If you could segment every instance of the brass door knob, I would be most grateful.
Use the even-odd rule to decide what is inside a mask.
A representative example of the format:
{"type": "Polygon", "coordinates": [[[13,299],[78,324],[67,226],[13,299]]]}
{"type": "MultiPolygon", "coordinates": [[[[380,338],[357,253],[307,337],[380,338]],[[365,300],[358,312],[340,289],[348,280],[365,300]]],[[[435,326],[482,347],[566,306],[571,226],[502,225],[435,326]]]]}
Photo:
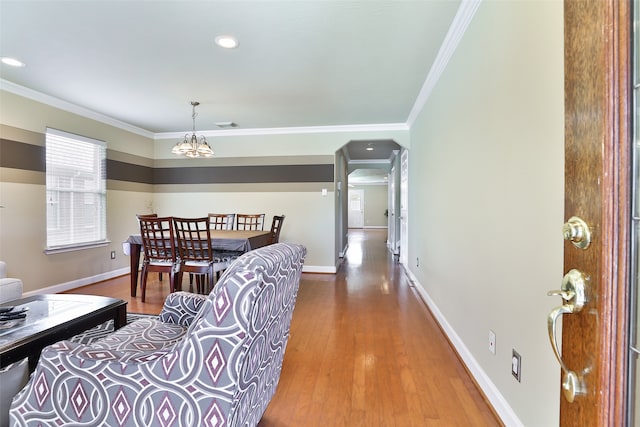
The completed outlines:
{"type": "Polygon", "coordinates": [[[560,353],[556,335],[556,325],[558,318],[565,314],[573,314],[581,311],[587,302],[586,291],[588,280],[586,275],[582,272],[573,268],[564,276],[561,289],[556,291],[549,291],[548,296],[561,296],[563,301],[562,305],[552,310],[547,319],[548,333],[553,351],[564,373],[562,385],[563,394],[567,401],[572,403],[577,396],[586,394],[586,386],[583,377],[567,367],[560,353]]]}

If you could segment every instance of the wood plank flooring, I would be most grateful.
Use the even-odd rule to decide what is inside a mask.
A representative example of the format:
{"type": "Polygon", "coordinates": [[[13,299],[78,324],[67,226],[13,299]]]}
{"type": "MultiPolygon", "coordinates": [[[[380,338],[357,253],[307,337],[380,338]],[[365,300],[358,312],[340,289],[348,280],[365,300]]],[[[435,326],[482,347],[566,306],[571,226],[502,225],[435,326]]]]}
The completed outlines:
{"type": "MultiPolygon", "coordinates": [[[[436,426],[440,427],[497,426],[501,425],[428,310],[408,281],[400,266],[385,248],[386,230],[349,230],[349,247],[344,263],[337,274],[303,274],[278,389],[259,425],[265,427],[302,426],[308,427],[345,426],[436,426]]],[[[168,291],[168,280],[158,281],[156,277],[147,286],[146,303],[129,296],[129,275],[77,289],[71,292],[111,296],[128,300],[128,312],[158,314],[168,291]]]]}

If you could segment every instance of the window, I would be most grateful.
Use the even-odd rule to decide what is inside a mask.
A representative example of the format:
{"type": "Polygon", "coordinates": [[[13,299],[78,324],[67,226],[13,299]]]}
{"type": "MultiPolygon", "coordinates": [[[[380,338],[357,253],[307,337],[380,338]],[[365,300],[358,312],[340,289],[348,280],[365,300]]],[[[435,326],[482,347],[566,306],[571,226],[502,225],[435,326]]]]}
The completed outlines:
{"type": "Polygon", "coordinates": [[[48,128],[46,135],[46,193],[47,215],[47,252],[53,252],[98,244],[106,243],[106,148],[104,142],[48,128]]]}

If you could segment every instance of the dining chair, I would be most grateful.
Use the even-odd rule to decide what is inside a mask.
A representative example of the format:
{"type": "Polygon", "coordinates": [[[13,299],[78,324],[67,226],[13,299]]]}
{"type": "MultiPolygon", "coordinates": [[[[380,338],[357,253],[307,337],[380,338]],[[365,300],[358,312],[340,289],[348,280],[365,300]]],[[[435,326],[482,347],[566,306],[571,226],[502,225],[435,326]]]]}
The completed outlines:
{"type": "Polygon", "coordinates": [[[235,214],[222,214],[208,213],[210,228],[214,230],[234,230],[235,220],[235,214]]]}
{"type": "MultiPolygon", "coordinates": [[[[153,213],[151,214],[136,214],[136,217],[138,221],[139,222],[141,218],[156,218],[158,217],[157,213],[153,213]]],[[[158,278],[161,282],[163,279],[162,272],[159,272],[158,274],[158,278]]]]}
{"type": "MultiPolygon", "coordinates": [[[[142,241],[142,250],[144,255],[141,280],[141,302],[145,301],[148,272],[169,273],[170,291],[172,293],[176,290],[175,274],[177,266],[177,255],[172,217],[159,217],[146,217],[139,218],[140,230],[142,241]]],[[[180,290],[180,282],[176,288],[180,290]]]]}
{"type": "Polygon", "coordinates": [[[285,215],[276,216],[278,215],[274,216],[273,217],[271,228],[271,239],[270,244],[278,243],[279,241],[280,232],[282,227],[283,222],[285,218],[285,215]]]}
{"type": "Polygon", "coordinates": [[[264,222],[265,214],[236,214],[237,222],[236,230],[264,230],[264,222]]]}
{"type": "Polygon", "coordinates": [[[182,283],[182,276],[185,272],[196,275],[197,292],[208,294],[214,286],[216,274],[226,268],[228,263],[220,258],[215,256],[211,243],[209,217],[195,218],[174,218],[173,219],[176,234],[179,260],[179,266],[176,276],[177,283],[182,283]],[[207,279],[207,287],[204,286],[205,278],[207,279]]]}

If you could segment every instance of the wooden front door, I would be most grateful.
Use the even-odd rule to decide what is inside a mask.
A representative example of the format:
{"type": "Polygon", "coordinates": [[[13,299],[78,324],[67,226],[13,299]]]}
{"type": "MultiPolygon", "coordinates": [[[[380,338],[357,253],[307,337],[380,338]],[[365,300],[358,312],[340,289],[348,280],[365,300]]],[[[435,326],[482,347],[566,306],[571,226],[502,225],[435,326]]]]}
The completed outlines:
{"type": "MultiPolygon", "coordinates": [[[[564,250],[564,273],[574,269],[584,275],[586,286],[586,303],[579,312],[562,315],[562,358],[567,368],[573,371],[584,387],[584,394],[578,394],[572,403],[561,393],[560,426],[624,426],[626,422],[627,357],[629,316],[630,188],[631,171],[630,146],[631,107],[630,76],[630,40],[631,22],[629,2],[613,0],[565,0],[565,220],[577,215],[587,223],[592,233],[592,240],[587,248],[579,248],[567,241],[564,250]]],[[[560,305],[564,300],[555,295],[560,305]]]]}

